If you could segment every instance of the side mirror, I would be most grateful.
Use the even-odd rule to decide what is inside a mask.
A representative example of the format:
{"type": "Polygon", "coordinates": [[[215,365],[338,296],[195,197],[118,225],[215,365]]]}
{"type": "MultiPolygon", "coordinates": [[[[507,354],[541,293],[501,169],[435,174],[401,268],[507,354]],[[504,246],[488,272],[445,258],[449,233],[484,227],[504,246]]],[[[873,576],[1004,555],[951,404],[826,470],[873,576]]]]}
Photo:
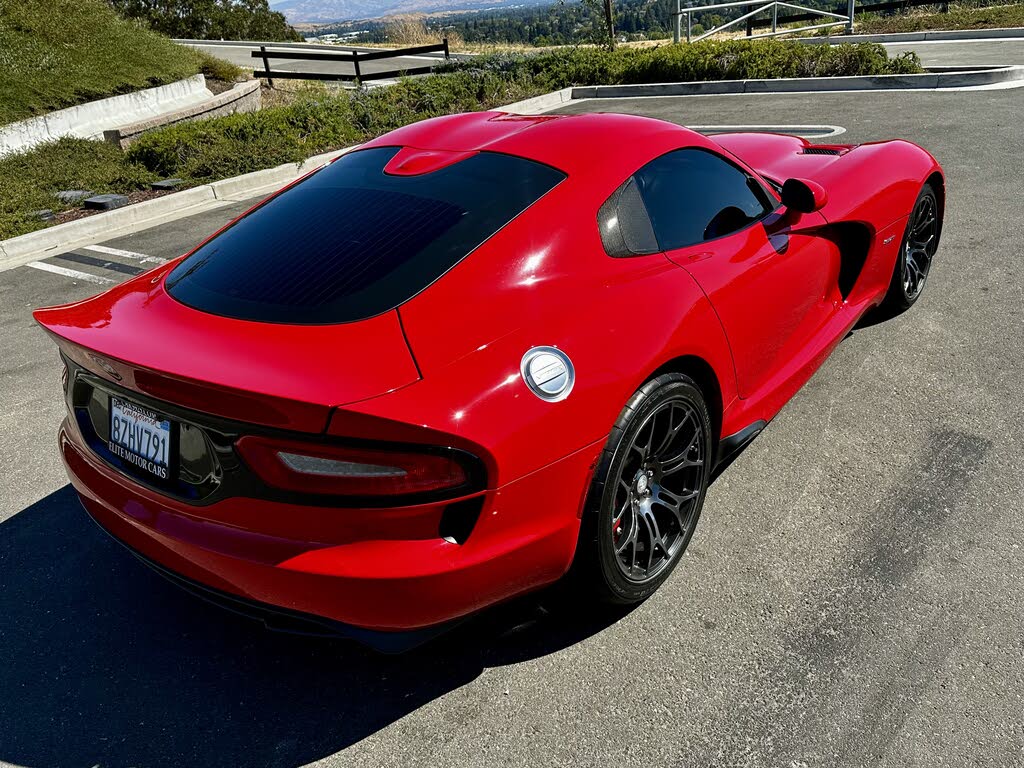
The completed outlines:
{"type": "Polygon", "coordinates": [[[810,213],[820,210],[828,202],[828,195],[825,189],[818,183],[807,179],[792,178],[785,181],[782,187],[781,196],[782,202],[788,209],[792,209],[802,213],[810,213]]]}

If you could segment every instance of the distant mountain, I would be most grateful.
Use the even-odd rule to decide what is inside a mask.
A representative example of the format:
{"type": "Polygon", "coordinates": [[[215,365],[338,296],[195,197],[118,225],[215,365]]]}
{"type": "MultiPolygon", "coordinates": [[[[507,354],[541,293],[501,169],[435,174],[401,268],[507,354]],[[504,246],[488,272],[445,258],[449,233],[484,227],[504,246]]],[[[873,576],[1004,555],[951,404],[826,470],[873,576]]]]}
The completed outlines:
{"type": "Polygon", "coordinates": [[[529,5],[550,4],[553,0],[278,0],[270,3],[271,9],[285,14],[288,21],[293,24],[313,22],[320,23],[361,19],[373,19],[395,14],[485,10],[529,5]]]}

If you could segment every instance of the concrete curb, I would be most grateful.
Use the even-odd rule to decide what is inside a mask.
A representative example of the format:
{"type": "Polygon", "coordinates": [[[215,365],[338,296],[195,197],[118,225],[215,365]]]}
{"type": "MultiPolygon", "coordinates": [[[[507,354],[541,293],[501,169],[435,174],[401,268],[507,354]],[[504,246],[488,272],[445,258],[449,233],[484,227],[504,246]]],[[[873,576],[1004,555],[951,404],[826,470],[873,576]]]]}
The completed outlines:
{"type": "Polygon", "coordinates": [[[572,99],[656,96],[788,93],[869,90],[958,88],[981,86],[1024,79],[1024,65],[965,68],[937,68],[922,74],[780,79],[593,86],[572,88],[572,99]]]}
{"type": "Polygon", "coordinates": [[[111,211],[97,214],[23,235],[0,242],[0,270],[10,269],[47,256],[97,242],[102,239],[129,234],[206,210],[272,193],[291,181],[357,147],[352,147],[315,156],[300,163],[291,163],[192,188],[111,211]]]}
{"type": "Polygon", "coordinates": [[[540,114],[560,106],[573,100],[573,88],[569,87],[500,107],[496,108],[497,111],[509,112],[526,115],[540,114]]]}
{"type": "Polygon", "coordinates": [[[1003,38],[1024,38],[1024,28],[994,28],[993,29],[943,30],[898,33],[828,36],[817,38],[798,38],[802,43],[815,44],[825,43],[832,44],[865,42],[892,43],[936,41],[982,41],[1003,38]]]}

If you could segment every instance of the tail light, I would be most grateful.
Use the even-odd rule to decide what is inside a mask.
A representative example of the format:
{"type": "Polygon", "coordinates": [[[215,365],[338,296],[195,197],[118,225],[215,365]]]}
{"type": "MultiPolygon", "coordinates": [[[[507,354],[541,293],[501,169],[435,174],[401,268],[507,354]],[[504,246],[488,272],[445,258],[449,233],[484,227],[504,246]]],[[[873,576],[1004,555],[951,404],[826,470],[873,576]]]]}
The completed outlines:
{"type": "Polygon", "coordinates": [[[243,459],[268,485],[281,489],[304,493],[370,497],[381,497],[442,492],[467,488],[470,483],[470,472],[455,452],[426,450],[422,452],[404,449],[397,450],[314,444],[245,435],[236,444],[243,459]]]}

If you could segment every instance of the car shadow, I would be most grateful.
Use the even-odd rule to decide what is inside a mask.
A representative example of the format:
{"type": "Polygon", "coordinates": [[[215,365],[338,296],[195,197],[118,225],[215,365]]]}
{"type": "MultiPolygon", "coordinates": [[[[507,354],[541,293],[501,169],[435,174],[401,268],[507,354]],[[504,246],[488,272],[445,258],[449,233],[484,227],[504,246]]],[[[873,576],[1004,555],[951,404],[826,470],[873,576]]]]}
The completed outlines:
{"type": "Polygon", "coordinates": [[[624,615],[623,611],[572,612],[556,588],[491,609],[423,647],[399,656],[383,656],[353,643],[273,633],[257,623],[206,604],[171,585],[139,563],[90,521],[68,485],[0,523],[0,760],[20,765],[179,766],[183,764],[285,766],[304,764],[342,750],[431,701],[474,680],[484,669],[549,654],[601,631],[624,615]]]}

